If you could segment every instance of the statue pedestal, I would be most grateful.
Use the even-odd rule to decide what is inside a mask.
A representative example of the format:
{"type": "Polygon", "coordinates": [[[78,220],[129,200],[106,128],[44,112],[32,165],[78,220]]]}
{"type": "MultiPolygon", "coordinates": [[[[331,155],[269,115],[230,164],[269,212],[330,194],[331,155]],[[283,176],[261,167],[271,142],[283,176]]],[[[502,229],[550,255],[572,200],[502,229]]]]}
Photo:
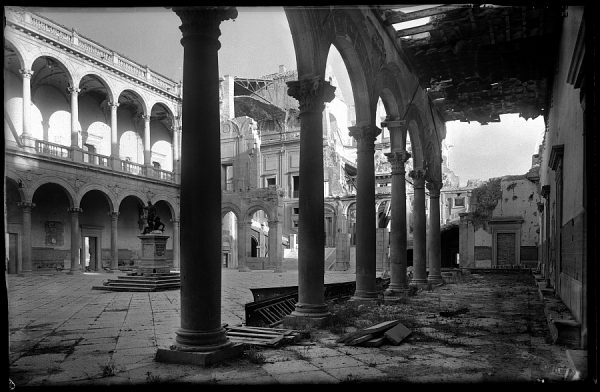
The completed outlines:
{"type": "Polygon", "coordinates": [[[148,234],[138,235],[142,243],[142,254],[139,265],[138,272],[144,275],[158,273],[169,273],[171,268],[167,260],[166,253],[166,243],[169,237],[168,235],[156,234],[150,233],[148,234]]]}

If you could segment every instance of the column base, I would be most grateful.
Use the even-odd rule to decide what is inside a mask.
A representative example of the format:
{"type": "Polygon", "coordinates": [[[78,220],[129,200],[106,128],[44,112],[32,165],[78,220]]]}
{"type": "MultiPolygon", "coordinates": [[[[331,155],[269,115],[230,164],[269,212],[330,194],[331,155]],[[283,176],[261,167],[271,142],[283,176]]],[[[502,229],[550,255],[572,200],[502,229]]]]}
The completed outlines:
{"type": "Polygon", "coordinates": [[[180,351],[209,352],[223,349],[233,344],[227,337],[226,330],[222,327],[215,330],[208,331],[192,330],[183,328],[179,328],[176,332],[175,347],[180,351]]]}
{"type": "Polygon", "coordinates": [[[66,273],[70,275],[78,274],[82,274],[83,272],[83,270],[70,270],[66,273]]]}
{"type": "Polygon", "coordinates": [[[349,300],[349,301],[356,302],[371,302],[376,303],[379,298],[380,293],[378,291],[374,291],[356,290],[354,294],[349,300]]]}
{"type": "Polygon", "coordinates": [[[329,321],[331,315],[328,312],[326,315],[318,317],[299,314],[294,311],[292,314],[285,316],[283,320],[283,327],[292,329],[301,330],[313,328],[320,328],[325,326],[329,321]]]}
{"type": "Polygon", "coordinates": [[[409,295],[409,291],[410,291],[408,287],[392,287],[385,290],[384,295],[384,302],[389,303],[397,302],[405,300],[409,295]]]}
{"type": "Polygon", "coordinates": [[[245,266],[241,267],[239,267],[238,270],[240,272],[248,272],[252,271],[249,267],[245,266]]]}
{"type": "Polygon", "coordinates": [[[207,366],[232,358],[240,357],[242,354],[244,345],[241,343],[230,343],[229,345],[210,351],[187,351],[184,346],[179,347],[175,346],[169,349],[159,348],[155,356],[155,361],[159,362],[192,365],[207,366]]]}
{"type": "Polygon", "coordinates": [[[442,276],[441,275],[429,275],[427,279],[427,282],[433,284],[437,284],[444,283],[442,276]]]}
{"type": "Polygon", "coordinates": [[[412,286],[414,286],[418,288],[427,288],[429,285],[427,281],[427,279],[415,279],[413,278],[410,283],[409,285],[412,286]]]}

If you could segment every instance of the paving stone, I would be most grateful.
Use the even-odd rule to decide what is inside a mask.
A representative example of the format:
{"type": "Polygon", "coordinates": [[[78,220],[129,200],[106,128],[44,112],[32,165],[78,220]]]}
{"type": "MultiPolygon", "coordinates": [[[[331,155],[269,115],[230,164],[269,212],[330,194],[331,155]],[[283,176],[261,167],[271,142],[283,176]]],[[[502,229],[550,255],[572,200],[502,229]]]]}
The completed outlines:
{"type": "Polygon", "coordinates": [[[333,376],[323,371],[318,370],[314,371],[308,371],[288,373],[278,373],[272,374],[272,377],[275,378],[278,383],[285,384],[316,384],[337,383],[340,381],[333,376]]]}
{"type": "Polygon", "coordinates": [[[273,363],[269,363],[262,365],[262,368],[272,375],[275,374],[297,372],[316,371],[320,369],[306,361],[302,360],[291,360],[289,361],[285,361],[273,363]]]}
{"type": "Polygon", "coordinates": [[[375,368],[367,367],[352,367],[330,368],[324,370],[329,374],[334,377],[338,380],[343,382],[350,381],[379,381],[379,382],[383,380],[386,373],[379,370],[375,368]]]}

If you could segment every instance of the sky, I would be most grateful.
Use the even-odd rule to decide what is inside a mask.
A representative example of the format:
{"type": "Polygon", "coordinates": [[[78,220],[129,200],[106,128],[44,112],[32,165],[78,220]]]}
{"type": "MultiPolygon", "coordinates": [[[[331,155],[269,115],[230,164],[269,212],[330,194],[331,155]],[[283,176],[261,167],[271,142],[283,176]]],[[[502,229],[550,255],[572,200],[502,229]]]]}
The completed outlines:
{"type": "MultiPolygon", "coordinates": [[[[178,81],[183,80],[183,48],[180,42],[182,36],[179,28],[181,21],[173,11],[159,7],[144,8],[138,7],[109,8],[105,7],[70,8],[32,7],[32,10],[68,28],[74,28],[80,34],[171,79],[178,81]]],[[[446,142],[451,147],[449,151],[449,166],[460,179],[461,186],[466,184],[468,179],[485,179],[506,175],[525,174],[531,166],[531,156],[537,152],[537,147],[542,141],[544,126],[543,118],[526,121],[516,115],[501,115],[501,122],[482,126],[477,123],[448,122],[446,142]]],[[[238,7],[238,18],[222,22],[220,26],[219,74],[253,78],[277,72],[280,65],[284,65],[288,70],[296,68],[295,54],[290,30],[282,7],[238,7]]],[[[332,63],[333,72],[340,83],[347,78],[343,64],[339,60],[332,63]]],[[[349,100],[351,86],[341,85],[343,95],[349,100]]]]}

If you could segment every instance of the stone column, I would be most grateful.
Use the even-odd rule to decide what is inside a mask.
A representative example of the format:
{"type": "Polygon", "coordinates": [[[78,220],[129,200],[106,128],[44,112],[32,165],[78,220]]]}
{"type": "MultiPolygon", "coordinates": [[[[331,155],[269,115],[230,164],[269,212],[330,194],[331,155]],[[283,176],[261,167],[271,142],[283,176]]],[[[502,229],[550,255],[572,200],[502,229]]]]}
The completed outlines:
{"type": "Polygon", "coordinates": [[[424,189],[425,177],[425,172],[421,169],[411,170],[409,176],[413,179],[414,197],[413,222],[413,277],[410,283],[411,285],[426,286],[427,282],[426,259],[426,224],[425,201],[425,193],[424,189]]]}
{"type": "Polygon", "coordinates": [[[287,82],[289,95],[297,99],[299,103],[301,127],[300,132],[300,151],[299,174],[301,181],[299,189],[299,214],[298,233],[299,237],[298,264],[298,301],[293,312],[284,321],[285,325],[300,327],[310,325],[319,325],[325,322],[330,314],[324,300],[324,226],[323,143],[322,138],[323,132],[322,115],[326,102],[330,102],[335,96],[335,88],[321,78],[312,76],[295,81],[287,82]]]}
{"type": "Polygon", "coordinates": [[[429,215],[429,236],[427,237],[428,259],[429,272],[426,280],[430,283],[437,284],[443,282],[441,274],[441,244],[440,221],[440,191],[442,187],[442,182],[427,182],[426,186],[429,191],[430,208],[429,215]]]}
{"type": "Polygon", "coordinates": [[[144,153],[144,164],[147,168],[152,165],[151,158],[151,147],[150,142],[151,144],[150,135],[150,121],[151,115],[142,115],[144,122],[144,135],[143,139],[144,153]]]}
{"type": "Polygon", "coordinates": [[[411,155],[406,150],[401,151],[393,151],[386,155],[391,165],[392,182],[391,199],[391,221],[390,244],[390,259],[391,269],[390,284],[384,294],[386,300],[395,300],[404,295],[408,292],[407,271],[407,239],[406,216],[406,205],[405,164],[411,155]]]}
{"type": "Polygon", "coordinates": [[[173,134],[172,153],[173,157],[172,170],[173,174],[177,174],[178,172],[179,154],[179,130],[177,126],[174,126],[172,129],[173,134]]]}
{"type": "Polygon", "coordinates": [[[117,109],[120,103],[116,102],[110,102],[109,105],[111,112],[111,156],[112,166],[113,170],[121,170],[119,153],[120,155],[119,146],[118,134],[117,121],[117,109]]]}
{"type": "Polygon", "coordinates": [[[119,270],[118,259],[118,219],[119,213],[118,211],[110,212],[111,222],[111,270],[119,270]]]}
{"type": "Polygon", "coordinates": [[[22,208],[23,216],[23,227],[22,250],[22,267],[21,272],[25,273],[32,271],[32,265],[31,250],[32,246],[31,241],[31,216],[32,210],[35,206],[35,204],[31,202],[21,202],[17,204],[22,208]]]}
{"type": "Polygon", "coordinates": [[[278,219],[269,220],[269,237],[268,241],[269,249],[269,259],[274,267],[274,272],[282,272],[282,266],[283,252],[281,240],[281,225],[278,219]]]}
{"type": "Polygon", "coordinates": [[[80,89],[76,87],[71,86],[67,88],[71,96],[71,148],[81,148],[80,137],[78,126],[78,96],[80,92],[80,89]]]}
{"type": "Polygon", "coordinates": [[[378,294],[376,287],[376,265],[375,261],[376,241],[375,181],[374,156],[374,141],[381,131],[378,127],[373,125],[361,127],[349,127],[351,136],[358,141],[357,160],[357,173],[356,186],[357,190],[356,203],[356,290],[351,300],[377,300],[378,294]]]}
{"type": "Polygon", "coordinates": [[[83,271],[80,263],[80,259],[81,255],[80,248],[80,234],[79,219],[79,215],[83,210],[80,208],[75,207],[73,208],[69,208],[68,211],[71,215],[71,267],[69,272],[70,274],[83,271]]]}
{"type": "MultiPolygon", "coordinates": [[[[181,327],[177,330],[175,350],[158,351],[156,359],[173,362],[208,362],[211,353],[220,352],[219,360],[224,358],[224,351],[232,346],[221,323],[221,253],[222,249],[221,224],[221,186],[219,88],[218,50],[221,21],[237,17],[237,9],[230,7],[174,7],[175,11],[182,21],[181,30],[183,34],[181,41],[184,48],[183,104],[182,109],[183,132],[182,153],[180,210],[181,242],[181,327]],[[200,352],[207,355],[194,356],[175,354],[182,351],[200,352]]],[[[146,139],[146,149],[149,150],[149,118],[146,139]]]]}
{"type": "Polygon", "coordinates": [[[24,145],[26,149],[31,150],[35,148],[35,141],[31,134],[30,124],[31,90],[30,82],[33,74],[33,71],[29,69],[20,69],[19,72],[21,73],[23,81],[23,108],[22,129],[22,133],[21,138],[24,145]]]}
{"type": "Polygon", "coordinates": [[[179,220],[172,219],[173,229],[173,239],[172,237],[173,245],[173,269],[180,269],[180,237],[179,220]]]}
{"type": "Polygon", "coordinates": [[[247,221],[241,218],[237,220],[237,229],[238,237],[237,241],[238,255],[238,271],[243,272],[248,272],[251,270],[247,267],[247,263],[248,241],[249,240],[248,229],[251,224],[251,220],[247,221]]]}

